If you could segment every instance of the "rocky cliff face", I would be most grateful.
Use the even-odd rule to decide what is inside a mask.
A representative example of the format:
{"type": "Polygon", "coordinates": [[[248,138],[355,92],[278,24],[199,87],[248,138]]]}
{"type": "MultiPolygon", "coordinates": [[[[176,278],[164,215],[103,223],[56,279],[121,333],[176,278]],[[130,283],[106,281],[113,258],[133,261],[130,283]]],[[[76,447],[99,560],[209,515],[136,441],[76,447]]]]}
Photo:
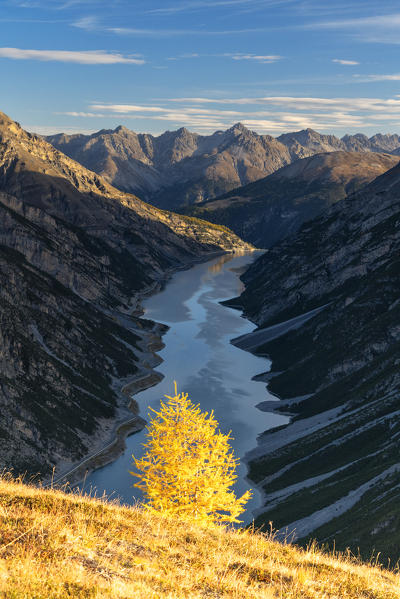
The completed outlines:
{"type": "Polygon", "coordinates": [[[185,209],[185,213],[228,226],[244,239],[259,247],[268,248],[280,240],[296,232],[304,222],[313,218],[324,212],[332,205],[368,183],[398,163],[398,158],[388,154],[345,152],[329,152],[298,160],[263,179],[234,190],[215,199],[185,209]]]}
{"type": "MultiPolygon", "coordinates": [[[[275,246],[254,264],[243,277],[247,287],[240,300],[247,313],[261,328],[261,333],[239,343],[272,358],[272,371],[268,376],[270,390],[282,399],[277,409],[292,415],[292,423],[283,429],[265,433],[259,440],[259,446],[249,455],[251,476],[265,491],[264,507],[260,512],[258,523],[273,521],[275,526],[293,532],[303,542],[315,537],[322,542],[335,542],[338,549],[349,546],[367,556],[374,550],[395,561],[399,558],[400,518],[398,507],[400,498],[400,458],[398,441],[400,433],[400,305],[399,301],[400,283],[400,167],[396,166],[359,192],[334,206],[323,216],[303,226],[298,234],[275,246]],[[280,327],[270,328],[278,323],[285,323],[280,327]]],[[[277,407],[270,403],[261,405],[261,409],[271,410],[277,407]]]]}
{"type": "Polygon", "coordinates": [[[15,123],[0,112],[0,402],[2,414],[0,433],[3,439],[0,451],[2,467],[31,472],[48,472],[54,464],[73,462],[94,449],[111,435],[116,421],[128,417],[128,401],[121,392],[121,381],[146,373],[143,356],[149,361],[147,346],[151,331],[148,322],[124,316],[135,307],[138,293],[157,284],[165,272],[216,251],[243,249],[245,244],[225,228],[161,211],[111,187],[106,181],[62,154],[42,139],[25,132],[15,123]]]}
{"type": "Polygon", "coordinates": [[[377,135],[370,139],[360,134],[339,139],[331,135],[322,135],[310,129],[282,135],[277,138],[266,135],[258,135],[239,123],[225,131],[218,131],[208,137],[192,133],[184,128],[155,137],[147,134],[137,134],[124,127],[119,127],[114,130],[103,130],[91,135],[54,135],[47,138],[54,146],[86,167],[96,172],[121,190],[136,194],[143,199],[163,208],[173,209],[214,198],[226,192],[265,177],[293,161],[320,153],[338,151],[379,152],[394,153],[400,146],[400,138],[395,135],[377,135]]]}

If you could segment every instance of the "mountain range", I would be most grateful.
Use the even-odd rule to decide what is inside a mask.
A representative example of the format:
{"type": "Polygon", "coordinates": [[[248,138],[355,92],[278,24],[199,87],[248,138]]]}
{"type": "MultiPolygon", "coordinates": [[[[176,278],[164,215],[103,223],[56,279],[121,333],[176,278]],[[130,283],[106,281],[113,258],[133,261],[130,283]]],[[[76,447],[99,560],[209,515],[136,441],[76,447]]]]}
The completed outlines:
{"type": "MultiPolygon", "coordinates": [[[[128,408],[129,401],[121,391],[122,385],[134,378],[149,376],[155,358],[151,351],[152,323],[128,316],[135,308],[141,293],[161,284],[167,273],[218,252],[249,249],[247,245],[225,228],[156,209],[133,196],[117,190],[95,173],[89,171],[54,148],[40,137],[26,132],[16,123],[0,112],[0,403],[2,415],[0,426],[1,447],[0,452],[3,467],[22,472],[46,474],[53,466],[66,467],[115,436],[116,423],[136,417],[128,408]]],[[[136,418],[136,426],[143,426],[141,419],[136,418]]]]}
{"type": "Polygon", "coordinates": [[[308,130],[274,137],[257,135],[240,124],[204,137],[183,129],[157,137],[136,134],[122,127],[88,136],[52,136],[48,141],[23,129],[0,112],[0,401],[3,417],[0,427],[2,462],[18,471],[48,473],[55,464],[62,472],[115,436],[118,426],[129,419],[132,431],[143,426],[133,402],[129,405],[122,386],[151,377],[157,358],[153,351],[161,328],[133,314],[143,293],[159,287],[171,271],[220,252],[253,249],[223,225],[228,222],[246,239],[269,249],[242,277],[246,287],[241,297],[228,304],[245,309],[245,315],[259,326],[256,332],[234,341],[238,346],[272,359],[272,371],[259,377],[281,401],[260,403],[260,410],[277,410],[293,417],[287,426],[261,434],[258,446],[247,456],[250,478],[264,490],[264,500],[256,524],[272,522],[282,535],[288,534],[305,544],[314,538],[342,549],[348,546],[367,557],[378,547],[382,557],[397,560],[400,539],[399,372],[400,176],[398,135],[346,136],[341,139],[308,130]],[[192,213],[220,221],[216,224],[149,205],[124,190],[134,191],[158,206],[180,208],[196,203],[192,213]],[[225,193],[211,202],[199,202],[225,193]]]}
{"type": "Polygon", "coordinates": [[[48,136],[47,140],[58,149],[91,170],[101,175],[111,184],[124,191],[136,194],[141,198],[159,207],[174,210],[180,207],[212,199],[231,190],[263,178],[298,159],[325,152],[344,151],[396,153],[400,151],[400,139],[398,135],[375,135],[369,139],[361,134],[339,138],[332,135],[323,135],[310,129],[281,135],[278,139],[268,135],[260,135],[248,129],[240,122],[225,131],[217,131],[211,135],[200,135],[183,128],[172,132],[168,131],[158,136],[139,134],[119,125],[115,130],[102,130],[91,135],[76,134],[72,135],[60,134],[48,136]]]}
{"type": "Polygon", "coordinates": [[[397,560],[400,537],[400,460],[399,447],[400,425],[400,300],[400,166],[399,164],[359,191],[331,207],[325,214],[303,225],[298,233],[278,243],[253,264],[242,277],[246,287],[241,297],[230,305],[244,306],[246,315],[258,325],[258,331],[235,341],[241,347],[272,358],[272,371],[259,379],[267,381],[270,392],[280,398],[280,402],[262,402],[259,407],[267,411],[276,410],[292,416],[290,425],[260,435],[258,447],[249,454],[250,476],[264,491],[263,507],[259,513],[257,524],[272,522],[284,535],[288,534],[306,544],[313,538],[341,549],[348,547],[368,558],[375,549],[383,559],[397,560]]]}

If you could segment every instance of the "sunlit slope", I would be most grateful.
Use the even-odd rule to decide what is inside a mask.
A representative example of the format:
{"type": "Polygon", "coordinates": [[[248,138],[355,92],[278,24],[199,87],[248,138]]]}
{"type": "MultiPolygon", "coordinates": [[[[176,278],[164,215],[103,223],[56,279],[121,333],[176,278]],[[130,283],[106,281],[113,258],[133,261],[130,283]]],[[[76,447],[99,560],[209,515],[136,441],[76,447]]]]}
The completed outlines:
{"type": "Polygon", "coordinates": [[[43,490],[2,480],[0,484],[1,551],[0,556],[0,595],[9,599],[104,598],[198,598],[203,597],[312,599],[317,598],[398,599],[400,575],[358,563],[354,559],[326,555],[313,548],[307,551],[274,542],[267,536],[247,532],[227,531],[221,528],[207,529],[149,515],[140,509],[123,507],[51,490],[43,490]]]}

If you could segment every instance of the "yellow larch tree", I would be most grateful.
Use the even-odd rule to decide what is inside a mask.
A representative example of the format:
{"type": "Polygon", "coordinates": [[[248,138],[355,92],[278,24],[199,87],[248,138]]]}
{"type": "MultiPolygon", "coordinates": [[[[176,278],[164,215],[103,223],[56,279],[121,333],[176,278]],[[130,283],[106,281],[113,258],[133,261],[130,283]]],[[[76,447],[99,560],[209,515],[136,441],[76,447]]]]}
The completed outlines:
{"type": "Polygon", "coordinates": [[[215,523],[224,524],[239,522],[238,517],[245,509],[245,505],[251,496],[251,491],[246,491],[240,498],[236,497],[232,487],[237,478],[236,469],[238,462],[229,443],[232,433],[224,434],[218,429],[218,423],[213,413],[202,412],[198,404],[194,405],[190,400],[187,393],[178,393],[175,382],[175,395],[171,397],[166,395],[168,402],[161,402],[160,411],[151,410],[155,413],[148,426],[147,441],[144,445],[146,452],[140,460],[132,456],[138,472],[131,473],[140,479],[135,485],[143,491],[147,509],[176,517],[186,518],[207,524],[215,523]]]}

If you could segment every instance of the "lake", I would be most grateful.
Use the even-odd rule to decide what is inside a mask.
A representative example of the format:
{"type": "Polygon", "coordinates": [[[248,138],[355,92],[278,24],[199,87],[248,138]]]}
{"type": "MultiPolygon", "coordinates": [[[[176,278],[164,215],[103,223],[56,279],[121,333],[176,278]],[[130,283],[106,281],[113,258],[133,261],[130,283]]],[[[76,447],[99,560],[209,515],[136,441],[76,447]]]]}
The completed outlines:
{"type": "MultiPolygon", "coordinates": [[[[238,276],[260,254],[249,253],[243,255],[227,254],[196,265],[187,270],[176,272],[168,282],[163,290],[145,300],[143,306],[146,318],[167,324],[170,328],[163,338],[166,347],[157,353],[164,359],[157,369],[165,378],[157,385],[135,395],[142,416],[147,418],[149,407],[157,409],[164,394],[173,395],[173,381],[177,381],[179,391],[187,392],[193,403],[199,403],[203,411],[213,410],[223,432],[232,431],[235,456],[241,458],[257,445],[257,436],[267,429],[287,423],[288,417],[276,414],[263,412],[254,407],[261,401],[277,399],[266,391],[265,383],[252,381],[252,377],[269,369],[270,363],[267,359],[255,356],[234,346],[229,342],[233,338],[255,330],[254,324],[242,317],[239,311],[223,306],[219,302],[239,295],[244,287],[238,276]]],[[[92,473],[86,480],[85,490],[95,486],[98,496],[105,492],[112,497],[120,497],[125,504],[141,498],[140,490],[133,488],[135,480],[129,473],[132,468],[132,453],[138,458],[142,453],[142,444],[145,440],[145,430],[126,438],[126,451],[114,462],[92,473]]],[[[255,492],[246,512],[241,518],[247,523],[252,521],[252,511],[261,506],[260,493],[246,479],[247,466],[242,462],[238,469],[238,480],[235,487],[237,495],[252,487],[255,492]]]]}

